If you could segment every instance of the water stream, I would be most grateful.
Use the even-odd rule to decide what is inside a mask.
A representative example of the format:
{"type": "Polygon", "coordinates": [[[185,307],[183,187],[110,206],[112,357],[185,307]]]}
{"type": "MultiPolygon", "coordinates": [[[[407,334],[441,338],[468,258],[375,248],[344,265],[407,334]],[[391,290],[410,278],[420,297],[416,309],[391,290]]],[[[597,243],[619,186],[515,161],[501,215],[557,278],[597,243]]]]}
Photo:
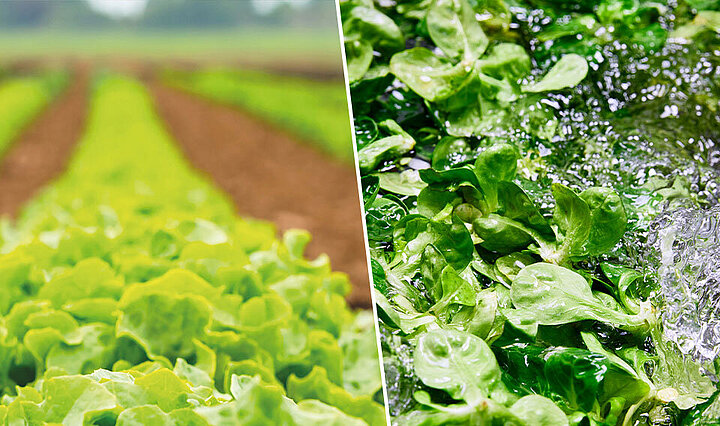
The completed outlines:
{"type": "Polygon", "coordinates": [[[648,246],[644,257],[648,272],[656,278],[659,284],[657,296],[664,328],[665,337],[674,342],[682,353],[702,363],[714,360],[720,352],[720,205],[707,209],[683,208],[661,214],[651,225],[648,235],[648,246]]]}

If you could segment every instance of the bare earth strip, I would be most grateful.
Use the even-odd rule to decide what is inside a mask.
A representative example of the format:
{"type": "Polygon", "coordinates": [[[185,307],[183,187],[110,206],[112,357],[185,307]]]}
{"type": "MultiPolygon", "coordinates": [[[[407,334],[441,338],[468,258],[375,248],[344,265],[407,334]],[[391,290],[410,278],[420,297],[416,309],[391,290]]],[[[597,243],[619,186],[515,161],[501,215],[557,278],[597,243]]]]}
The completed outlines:
{"type": "Polygon", "coordinates": [[[84,130],[85,118],[87,114],[88,88],[88,71],[82,67],[78,67],[71,79],[70,87],[60,94],[18,138],[0,161],[0,215],[16,216],[24,204],[34,196],[43,186],[63,172],[76,144],[84,130]]]}
{"type": "Polygon", "coordinates": [[[348,273],[353,283],[353,290],[348,299],[354,307],[370,307],[370,297],[365,248],[355,173],[352,169],[293,139],[288,135],[241,111],[150,81],[149,86],[155,97],[159,114],[168,126],[170,132],[194,165],[208,174],[235,202],[240,214],[275,222],[280,229],[301,228],[311,232],[313,239],[308,249],[308,255],[312,257],[326,252],[332,261],[333,269],[348,273]]]}

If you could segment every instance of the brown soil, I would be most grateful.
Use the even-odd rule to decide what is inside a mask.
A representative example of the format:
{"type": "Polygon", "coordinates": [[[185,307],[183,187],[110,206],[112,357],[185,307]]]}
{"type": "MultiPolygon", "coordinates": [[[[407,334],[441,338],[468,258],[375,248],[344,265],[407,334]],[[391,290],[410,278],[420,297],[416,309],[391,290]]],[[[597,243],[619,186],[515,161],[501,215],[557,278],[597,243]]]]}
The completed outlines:
{"type": "Polygon", "coordinates": [[[48,107],[13,143],[0,162],[0,215],[8,215],[16,217],[23,205],[29,200],[49,181],[62,173],[73,151],[74,146],[82,134],[87,110],[88,71],[79,67],[71,79],[70,86],[53,101],[48,107]]]}
{"type": "Polygon", "coordinates": [[[156,81],[148,81],[149,86],[156,99],[158,111],[175,139],[194,165],[207,173],[235,201],[240,214],[272,221],[281,229],[302,228],[311,232],[313,240],[307,249],[310,257],[326,252],[332,261],[333,269],[348,273],[354,287],[348,299],[354,307],[370,307],[370,297],[368,273],[356,177],[352,169],[293,139],[288,135],[241,111],[167,87],[156,81]]]}

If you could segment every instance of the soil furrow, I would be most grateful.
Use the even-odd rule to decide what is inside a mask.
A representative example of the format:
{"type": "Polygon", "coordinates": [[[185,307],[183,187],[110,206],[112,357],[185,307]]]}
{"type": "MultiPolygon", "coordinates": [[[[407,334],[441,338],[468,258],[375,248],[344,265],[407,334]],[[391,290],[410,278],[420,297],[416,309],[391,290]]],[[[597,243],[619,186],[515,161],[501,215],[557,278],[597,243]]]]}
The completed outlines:
{"type": "Polygon", "coordinates": [[[50,104],[20,135],[12,144],[0,162],[0,215],[17,216],[24,204],[28,201],[51,180],[63,172],[77,142],[83,133],[88,101],[88,71],[82,67],[78,67],[71,79],[70,86],[55,99],[50,104]]]}
{"type": "Polygon", "coordinates": [[[205,172],[234,200],[240,214],[275,222],[280,230],[300,228],[309,230],[314,238],[308,248],[308,255],[312,257],[326,252],[332,261],[333,269],[348,273],[354,286],[348,300],[355,307],[370,307],[370,293],[361,215],[355,173],[351,168],[336,161],[263,122],[238,109],[218,104],[164,85],[156,81],[148,81],[149,86],[155,97],[158,111],[173,136],[192,163],[205,172]]]}

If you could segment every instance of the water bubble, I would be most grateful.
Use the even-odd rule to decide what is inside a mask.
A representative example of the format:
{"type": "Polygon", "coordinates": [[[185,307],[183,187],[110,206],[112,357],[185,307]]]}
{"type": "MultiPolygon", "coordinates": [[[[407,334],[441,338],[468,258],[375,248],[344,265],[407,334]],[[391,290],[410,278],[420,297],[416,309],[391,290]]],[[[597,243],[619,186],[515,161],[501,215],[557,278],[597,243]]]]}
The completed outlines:
{"type": "Polygon", "coordinates": [[[682,208],[661,214],[650,226],[644,262],[650,275],[657,279],[659,286],[657,297],[666,338],[676,343],[681,352],[701,362],[713,361],[720,352],[720,205],[708,209],[682,208]]]}

